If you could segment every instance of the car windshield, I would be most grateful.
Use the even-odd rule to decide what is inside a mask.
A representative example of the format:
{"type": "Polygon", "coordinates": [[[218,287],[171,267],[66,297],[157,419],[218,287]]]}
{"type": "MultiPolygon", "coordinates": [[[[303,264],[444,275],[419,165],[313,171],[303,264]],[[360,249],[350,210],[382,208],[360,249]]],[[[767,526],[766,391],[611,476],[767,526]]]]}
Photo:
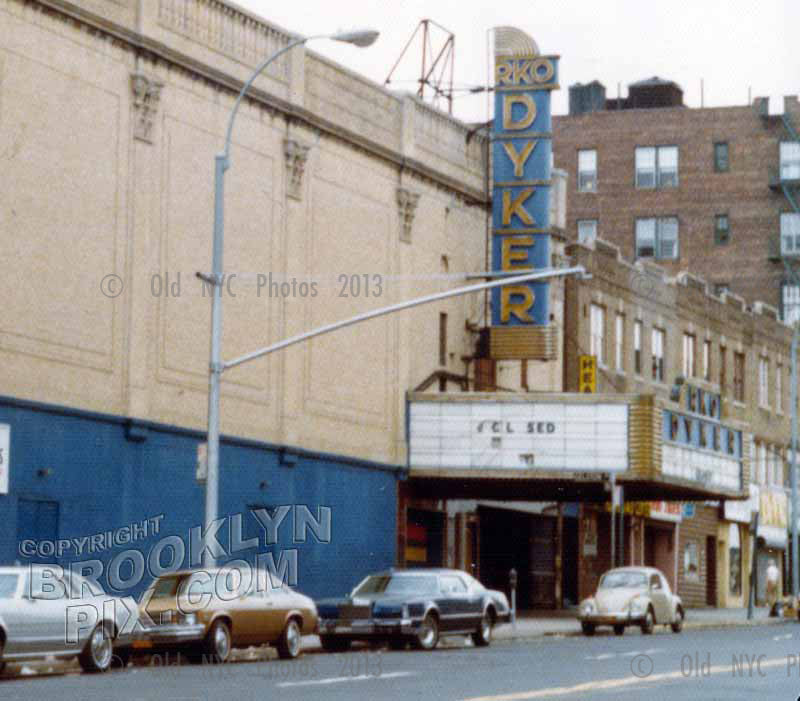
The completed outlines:
{"type": "Polygon", "coordinates": [[[171,577],[161,577],[155,582],[151,588],[152,592],[151,598],[159,598],[170,597],[175,595],[180,578],[175,576],[171,577]]]}
{"type": "Polygon", "coordinates": [[[647,588],[647,578],[644,573],[636,572],[609,572],[602,577],[599,587],[601,589],[624,588],[647,588]]]}
{"type": "Polygon", "coordinates": [[[438,594],[438,587],[437,578],[432,575],[374,575],[367,578],[354,592],[354,596],[382,593],[389,594],[438,594]]]}
{"type": "Polygon", "coordinates": [[[18,583],[18,575],[12,574],[0,574],[0,598],[13,598],[16,592],[18,583]]]}

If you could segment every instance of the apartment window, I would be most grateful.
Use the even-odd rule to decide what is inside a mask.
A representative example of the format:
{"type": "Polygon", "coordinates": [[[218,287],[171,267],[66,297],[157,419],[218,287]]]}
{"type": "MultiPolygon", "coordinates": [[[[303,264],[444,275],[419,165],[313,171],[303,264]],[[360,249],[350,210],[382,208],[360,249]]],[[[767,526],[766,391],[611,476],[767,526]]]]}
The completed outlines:
{"type": "Polygon", "coordinates": [[[711,380],[711,340],[705,340],[703,344],[702,367],[703,378],[706,382],[711,380]]]}
{"type": "Polygon", "coordinates": [[[768,368],[768,359],[763,357],[759,359],[759,405],[764,408],[769,408],[768,383],[768,377],[769,373],[768,368]]]}
{"type": "Polygon", "coordinates": [[[783,412],[783,390],[782,388],[783,364],[776,364],[775,387],[775,404],[776,412],[780,414],[783,412]]]}
{"type": "Polygon", "coordinates": [[[695,335],[684,333],[683,338],[683,376],[687,379],[694,377],[696,373],[695,358],[695,335]]]}
{"type": "Polygon", "coordinates": [[[800,142],[792,141],[788,142],[781,142],[780,147],[780,174],[782,180],[800,180],[800,142]]]}
{"type": "Polygon", "coordinates": [[[593,242],[597,237],[597,228],[598,223],[597,220],[579,220],[577,223],[578,242],[586,244],[593,242]]]}
{"type": "Polygon", "coordinates": [[[782,309],[782,318],[785,323],[792,325],[800,320],[800,286],[788,283],[782,283],[781,303],[782,309]]]}
{"type": "Polygon", "coordinates": [[[658,147],[637,147],[635,151],[635,179],[637,188],[657,188],[678,187],[678,146],[660,146],[658,147]]]}
{"type": "Polygon", "coordinates": [[[593,192],[597,190],[597,153],[595,149],[578,150],[578,190],[582,192],[593,192]]]}
{"type": "Polygon", "coordinates": [[[727,350],[725,346],[720,346],[719,380],[720,392],[723,395],[726,391],[727,376],[726,375],[726,360],[727,350]]]}
{"type": "Polygon", "coordinates": [[[761,443],[756,443],[756,455],[757,475],[758,485],[765,485],[767,477],[766,474],[766,446],[761,443]]]}
{"type": "Polygon", "coordinates": [[[605,310],[602,306],[592,303],[590,313],[590,330],[591,336],[590,345],[590,353],[596,357],[597,363],[601,365],[605,363],[605,356],[604,352],[605,340],[605,310]]]}
{"type": "Polygon", "coordinates": [[[729,219],[727,214],[720,214],[715,216],[715,224],[714,241],[716,245],[727,245],[730,240],[729,219]]]}
{"type": "Polygon", "coordinates": [[[635,254],[637,258],[678,259],[678,219],[674,217],[665,217],[663,218],[644,218],[636,220],[636,250],[635,254]]]}
{"type": "Polygon", "coordinates": [[[615,365],[617,370],[621,372],[624,371],[624,315],[620,313],[617,313],[615,319],[615,365]]]}
{"type": "Polygon", "coordinates": [[[714,145],[714,168],[716,172],[725,172],[729,170],[729,148],[727,142],[716,142],[714,145]]]}
{"type": "Polygon", "coordinates": [[[733,392],[735,401],[744,402],[745,396],[745,381],[744,377],[745,369],[745,355],[742,353],[738,353],[734,352],[734,363],[733,392]]]}
{"type": "Polygon", "coordinates": [[[642,338],[643,324],[641,320],[636,320],[634,323],[634,371],[636,375],[642,375],[642,338]]]}
{"type": "Polygon", "coordinates": [[[665,375],[664,360],[665,334],[664,330],[654,328],[652,331],[652,380],[663,383],[665,375]]]}
{"type": "Polygon", "coordinates": [[[781,255],[786,256],[800,255],[800,213],[788,212],[783,212],[780,217],[781,255]]]}
{"type": "Polygon", "coordinates": [[[439,365],[442,367],[446,367],[447,363],[447,327],[448,317],[447,313],[440,313],[439,324],[439,365]]]}

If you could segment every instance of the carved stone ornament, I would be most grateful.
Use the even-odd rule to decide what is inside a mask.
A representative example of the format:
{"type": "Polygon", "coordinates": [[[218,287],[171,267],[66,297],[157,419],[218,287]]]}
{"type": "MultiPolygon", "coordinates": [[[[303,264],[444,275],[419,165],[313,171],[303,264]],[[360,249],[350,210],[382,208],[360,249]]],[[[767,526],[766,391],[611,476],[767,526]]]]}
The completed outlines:
{"type": "Polygon", "coordinates": [[[416,210],[420,196],[420,193],[415,193],[404,188],[397,188],[397,201],[399,209],[399,217],[401,226],[400,233],[400,240],[406,242],[411,242],[411,233],[416,210]]]}
{"type": "Polygon", "coordinates": [[[131,85],[133,96],[134,122],[134,138],[153,144],[153,135],[155,120],[160,100],[160,94],[163,84],[140,73],[133,73],[131,77],[131,85]]]}
{"type": "Polygon", "coordinates": [[[287,175],[287,196],[293,199],[302,200],[302,181],[310,147],[292,139],[286,139],[285,144],[285,151],[287,175]]]}

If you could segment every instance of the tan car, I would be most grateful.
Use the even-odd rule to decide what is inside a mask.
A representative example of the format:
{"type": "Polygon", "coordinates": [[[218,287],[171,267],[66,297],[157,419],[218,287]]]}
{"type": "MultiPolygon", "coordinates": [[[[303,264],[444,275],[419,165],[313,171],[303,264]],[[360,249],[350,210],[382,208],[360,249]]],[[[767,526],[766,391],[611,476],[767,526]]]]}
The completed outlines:
{"type": "Polygon", "coordinates": [[[601,577],[596,594],[581,603],[578,615],[584,634],[593,635],[598,624],[612,626],[615,634],[622,635],[627,625],[639,626],[643,634],[651,634],[656,624],[669,625],[675,633],[681,631],[684,619],[684,611],[680,597],[672,593],[664,575],[658,569],[647,567],[625,567],[610,570],[601,577]]]}
{"type": "Polygon", "coordinates": [[[184,652],[189,659],[205,659],[215,662],[226,662],[232,648],[269,644],[276,646],[280,657],[285,660],[297,657],[300,651],[301,636],[315,632],[317,624],[317,610],[313,601],[278,581],[266,571],[222,567],[213,569],[180,571],[164,575],[156,579],[143,595],[139,605],[139,613],[143,631],[133,643],[133,652],[150,653],[173,650],[184,652]]]}

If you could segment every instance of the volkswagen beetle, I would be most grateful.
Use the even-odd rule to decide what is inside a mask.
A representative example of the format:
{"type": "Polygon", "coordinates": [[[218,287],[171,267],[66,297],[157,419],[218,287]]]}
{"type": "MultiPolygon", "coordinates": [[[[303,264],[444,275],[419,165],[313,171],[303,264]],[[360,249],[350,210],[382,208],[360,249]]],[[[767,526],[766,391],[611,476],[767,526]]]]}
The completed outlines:
{"type": "Polygon", "coordinates": [[[652,634],[655,625],[669,625],[676,634],[681,631],[685,615],[680,597],[672,593],[665,577],[658,569],[647,567],[624,567],[610,570],[601,577],[596,594],[580,603],[578,616],[584,635],[593,635],[597,626],[604,625],[611,626],[617,635],[623,635],[626,627],[632,625],[639,626],[643,634],[652,634]]]}

